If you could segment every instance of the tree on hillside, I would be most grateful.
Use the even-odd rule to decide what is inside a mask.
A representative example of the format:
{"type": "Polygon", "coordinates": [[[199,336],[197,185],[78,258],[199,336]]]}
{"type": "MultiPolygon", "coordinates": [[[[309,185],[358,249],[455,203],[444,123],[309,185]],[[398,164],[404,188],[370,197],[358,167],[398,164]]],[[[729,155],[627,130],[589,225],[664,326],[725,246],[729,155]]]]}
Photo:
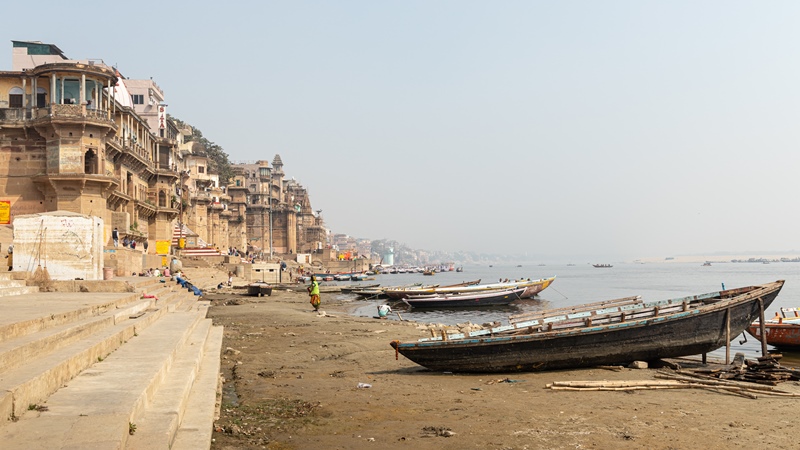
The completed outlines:
{"type": "Polygon", "coordinates": [[[233,175],[232,168],[229,159],[228,154],[224,151],[223,147],[205,138],[200,130],[172,116],[168,116],[180,127],[189,126],[192,130],[192,134],[188,141],[198,143],[204,147],[207,155],[211,161],[211,169],[216,171],[219,174],[220,184],[224,186],[228,184],[233,175]]]}

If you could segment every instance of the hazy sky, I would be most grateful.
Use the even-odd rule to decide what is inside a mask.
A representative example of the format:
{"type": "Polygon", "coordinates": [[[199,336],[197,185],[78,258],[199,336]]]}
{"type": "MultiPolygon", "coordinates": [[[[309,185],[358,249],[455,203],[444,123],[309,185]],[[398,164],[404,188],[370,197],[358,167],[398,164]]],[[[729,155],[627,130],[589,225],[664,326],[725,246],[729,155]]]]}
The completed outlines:
{"type": "Polygon", "coordinates": [[[792,1],[320,1],[136,2],[122,5],[105,2],[46,0],[35,3],[11,2],[3,7],[6,61],[0,70],[11,70],[11,40],[36,40],[57,45],[72,59],[101,58],[130,78],[153,78],[164,90],[171,114],[193,125],[226,150],[232,160],[283,159],[285,172],[304,184],[332,232],[373,239],[393,238],[415,248],[523,254],[544,259],[579,257],[606,260],[714,252],[800,250],[798,195],[800,191],[800,2],[792,1]]]}

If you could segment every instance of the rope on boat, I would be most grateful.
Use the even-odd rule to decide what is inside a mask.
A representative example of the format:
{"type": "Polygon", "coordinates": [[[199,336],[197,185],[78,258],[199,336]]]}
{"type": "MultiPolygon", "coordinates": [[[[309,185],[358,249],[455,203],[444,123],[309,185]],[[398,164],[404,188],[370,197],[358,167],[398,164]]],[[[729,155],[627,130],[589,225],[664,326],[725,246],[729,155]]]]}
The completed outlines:
{"type": "Polygon", "coordinates": [[[400,342],[399,340],[394,340],[393,343],[395,343],[394,348],[395,348],[396,360],[399,360],[399,350],[398,350],[400,342]]]}

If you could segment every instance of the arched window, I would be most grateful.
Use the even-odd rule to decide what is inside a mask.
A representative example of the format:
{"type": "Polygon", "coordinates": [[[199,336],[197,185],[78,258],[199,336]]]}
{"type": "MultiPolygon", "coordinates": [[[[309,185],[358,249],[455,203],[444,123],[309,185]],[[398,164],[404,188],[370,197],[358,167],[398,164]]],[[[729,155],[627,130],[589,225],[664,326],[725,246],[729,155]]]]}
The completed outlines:
{"type": "Polygon", "coordinates": [[[92,148],[86,151],[84,158],[84,170],[85,174],[96,174],[98,170],[98,158],[97,154],[92,148]]]}
{"type": "Polygon", "coordinates": [[[158,203],[159,207],[166,207],[166,194],[164,190],[160,190],[158,196],[158,203]]]}
{"type": "Polygon", "coordinates": [[[23,101],[24,91],[19,87],[13,87],[9,92],[9,108],[23,108],[23,101]]]}

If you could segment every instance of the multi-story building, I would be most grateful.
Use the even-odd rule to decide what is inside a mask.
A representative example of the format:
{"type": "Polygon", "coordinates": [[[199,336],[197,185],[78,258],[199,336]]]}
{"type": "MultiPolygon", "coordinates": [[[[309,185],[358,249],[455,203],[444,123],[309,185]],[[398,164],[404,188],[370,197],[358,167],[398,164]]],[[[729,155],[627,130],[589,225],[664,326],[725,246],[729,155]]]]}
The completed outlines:
{"type": "Polygon", "coordinates": [[[311,253],[327,245],[327,236],[321,214],[312,210],[310,200],[306,189],[293,179],[286,180],[280,155],[275,155],[271,167],[269,161],[241,162],[233,166],[234,176],[227,189],[231,199],[232,221],[240,220],[244,221],[248,247],[251,251],[284,254],[311,253]]]}
{"type": "Polygon", "coordinates": [[[286,179],[279,154],[272,160],[234,165],[233,178],[223,185],[202,145],[191,140],[191,129],[180,129],[167,117],[164,91],[152,80],[131,80],[100,60],[70,60],[55,45],[38,42],[13,41],[13,68],[0,73],[0,173],[0,199],[10,203],[10,216],[63,210],[103,218],[105,245],[112,245],[112,229],[118,229],[120,241],[127,237],[141,244],[148,242],[151,255],[170,247],[176,231],[190,230],[199,243],[225,250],[229,247],[252,250],[266,257],[274,254],[313,253],[328,247],[328,235],[320,211],[313,211],[307,190],[294,179],[286,179]]]}
{"type": "Polygon", "coordinates": [[[170,200],[177,178],[176,127],[165,119],[156,132],[145,117],[137,112],[126,86],[126,79],[115,69],[98,60],[69,60],[55,45],[38,42],[13,41],[12,71],[0,72],[0,169],[7,176],[0,178],[0,191],[10,204],[10,216],[62,210],[103,218],[107,243],[111,244],[111,229],[118,228],[121,239],[127,237],[140,243],[171,239],[171,225],[179,213],[170,200]]]}

